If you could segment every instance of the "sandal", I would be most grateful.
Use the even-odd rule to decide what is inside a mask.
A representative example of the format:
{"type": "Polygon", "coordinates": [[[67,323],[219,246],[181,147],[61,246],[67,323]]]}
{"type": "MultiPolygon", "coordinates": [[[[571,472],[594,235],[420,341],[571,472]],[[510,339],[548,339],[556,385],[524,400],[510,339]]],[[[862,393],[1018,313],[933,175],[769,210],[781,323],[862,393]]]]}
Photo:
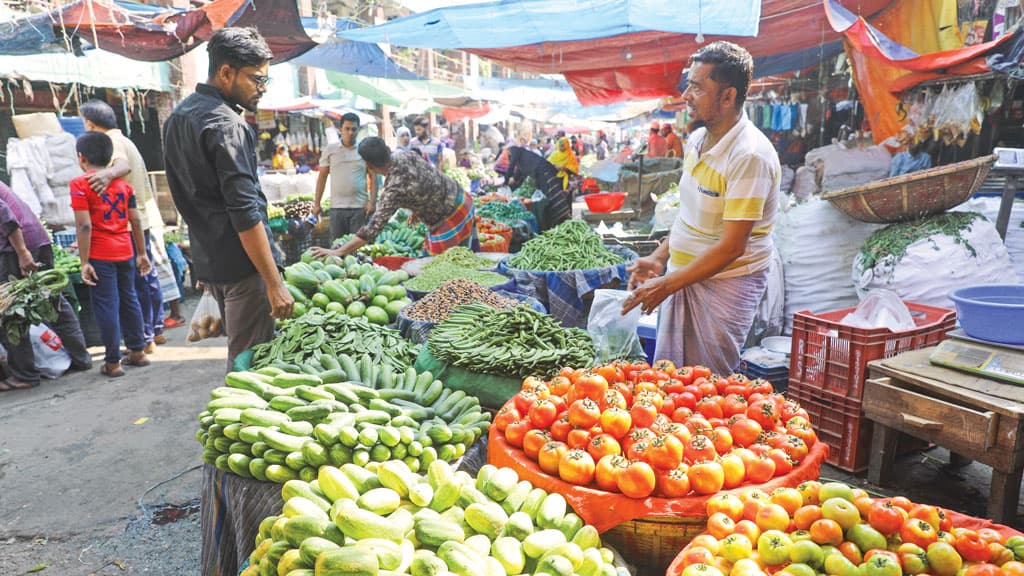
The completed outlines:
{"type": "Polygon", "coordinates": [[[141,357],[133,360],[131,354],[121,359],[121,363],[123,366],[144,367],[150,365],[150,361],[145,358],[144,351],[139,353],[143,355],[141,357]]]}
{"type": "Polygon", "coordinates": [[[27,390],[39,386],[39,382],[31,383],[13,379],[13,377],[2,381],[0,381],[0,392],[5,392],[15,390],[27,390]]]}
{"type": "Polygon", "coordinates": [[[104,363],[100,369],[100,373],[105,376],[112,378],[122,377],[126,373],[119,367],[113,367],[109,364],[104,363]]]}
{"type": "Polygon", "coordinates": [[[184,317],[167,317],[163,322],[165,329],[172,329],[183,325],[187,322],[184,317]]]}

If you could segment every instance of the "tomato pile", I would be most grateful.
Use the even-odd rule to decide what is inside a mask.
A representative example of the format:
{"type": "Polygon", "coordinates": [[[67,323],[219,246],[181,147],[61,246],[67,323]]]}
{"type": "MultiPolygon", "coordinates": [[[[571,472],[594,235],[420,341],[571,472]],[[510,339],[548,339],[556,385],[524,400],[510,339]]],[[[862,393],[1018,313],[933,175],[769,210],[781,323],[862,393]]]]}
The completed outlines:
{"type": "Polygon", "coordinates": [[[673,498],[693,493],[706,496],[750,482],[759,484],[788,473],[804,459],[817,440],[806,413],[798,404],[775,392],[766,380],[750,380],[739,373],[721,378],[702,366],[676,368],[670,361],[658,361],[653,367],[645,363],[616,363],[585,370],[566,368],[548,382],[534,377],[526,378],[520,391],[500,410],[493,423],[511,445],[520,449],[546,473],[578,485],[591,485],[638,499],[654,495],[673,498]]]}
{"type": "Polygon", "coordinates": [[[952,518],[942,509],[931,505],[915,504],[905,497],[874,499],[862,490],[837,482],[808,481],[795,488],[778,488],[770,494],[755,488],[739,493],[725,493],[712,497],[707,504],[708,530],[690,543],[677,560],[683,567],[682,576],[815,576],[822,573],[839,576],[895,576],[925,574],[936,576],[1024,576],[1024,536],[1006,537],[996,530],[985,528],[976,531],[954,526],[952,518]]]}

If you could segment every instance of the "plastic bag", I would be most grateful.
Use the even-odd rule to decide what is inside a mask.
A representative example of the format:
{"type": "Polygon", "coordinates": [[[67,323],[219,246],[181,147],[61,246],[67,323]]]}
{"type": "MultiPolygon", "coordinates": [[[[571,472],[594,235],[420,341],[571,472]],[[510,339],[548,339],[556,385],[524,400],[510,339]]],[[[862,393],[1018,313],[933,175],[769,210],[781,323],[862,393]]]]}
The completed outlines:
{"type": "Polygon", "coordinates": [[[188,342],[197,342],[209,338],[224,336],[223,323],[218,303],[211,293],[206,290],[200,300],[190,322],[190,332],[187,338],[188,342]]]}
{"type": "Polygon", "coordinates": [[[33,325],[28,332],[35,358],[35,365],[41,376],[48,379],[56,379],[63,375],[71,366],[71,358],[64,348],[60,337],[45,325],[33,325]]]}
{"type": "Polygon", "coordinates": [[[881,289],[874,289],[869,292],[853,312],[844,317],[841,324],[858,328],[864,328],[868,329],[884,327],[894,332],[911,329],[916,326],[909,310],[897,294],[889,290],[881,289]]]}
{"type": "Polygon", "coordinates": [[[635,308],[625,315],[621,314],[622,307],[630,292],[622,290],[607,290],[599,289],[594,291],[594,297],[588,319],[587,328],[593,339],[598,362],[606,362],[618,359],[644,358],[644,351],[637,332],[641,314],[640,306],[635,308]]]}

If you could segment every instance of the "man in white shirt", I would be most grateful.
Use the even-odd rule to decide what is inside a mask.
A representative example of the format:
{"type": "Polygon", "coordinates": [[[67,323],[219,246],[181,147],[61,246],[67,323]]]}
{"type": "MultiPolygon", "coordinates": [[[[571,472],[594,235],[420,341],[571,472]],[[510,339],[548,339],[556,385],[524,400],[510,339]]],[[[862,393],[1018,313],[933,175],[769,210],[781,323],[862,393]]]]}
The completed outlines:
{"type": "Polygon", "coordinates": [[[331,183],[330,231],[332,241],[347,234],[353,234],[365,225],[368,217],[374,210],[376,202],[376,179],[368,179],[365,162],[358,154],[356,144],[356,136],[359,130],[359,117],[353,113],[347,113],[341,117],[341,141],[330,144],[322,151],[314,204],[314,215],[318,217],[322,213],[321,202],[329,175],[331,183]]]}

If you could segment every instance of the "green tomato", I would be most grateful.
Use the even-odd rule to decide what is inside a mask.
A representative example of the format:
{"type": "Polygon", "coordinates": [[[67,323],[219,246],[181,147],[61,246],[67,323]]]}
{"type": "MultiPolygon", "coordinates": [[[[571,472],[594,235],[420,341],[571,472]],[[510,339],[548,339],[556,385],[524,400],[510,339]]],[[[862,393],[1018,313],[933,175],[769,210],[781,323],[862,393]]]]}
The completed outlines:
{"type": "Polygon", "coordinates": [[[864,576],[903,576],[903,571],[900,565],[892,557],[882,554],[876,554],[863,564],[863,568],[864,576]]]}
{"type": "Polygon", "coordinates": [[[780,531],[776,530],[768,530],[761,534],[758,539],[757,548],[760,559],[767,566],[777,566],[790,561],[790,549],[793,543],[788,536],[780,531]]]}

